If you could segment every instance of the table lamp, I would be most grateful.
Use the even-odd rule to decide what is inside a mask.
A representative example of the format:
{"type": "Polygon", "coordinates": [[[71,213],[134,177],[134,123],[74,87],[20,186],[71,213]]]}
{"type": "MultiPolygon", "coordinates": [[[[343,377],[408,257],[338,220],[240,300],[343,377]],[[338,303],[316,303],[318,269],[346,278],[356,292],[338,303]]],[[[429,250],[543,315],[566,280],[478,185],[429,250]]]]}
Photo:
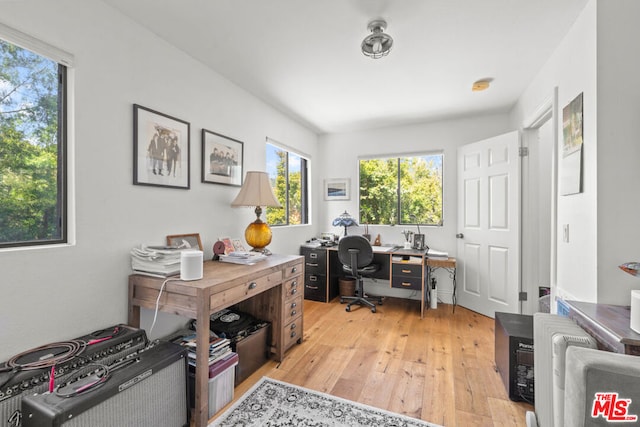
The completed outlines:
{"type": "Polygon", "coordinates": [[[358,225],[355,219],[349,214],[348,214],[346,210],[345,212],[340,215],[340,216],[333,220],[332,225],[335,226],[343,226],[345,231],[344,236],[347,236],[347,227],[352,226],[357,226],[358,225]]]}
{"type": "Polygon", "coordinates": [[[232,207],[255,207],[256,220],[250,224],[245,231],[245,238],[248,244],[253,248],[252,251],[263,252],[268,252],[264,249],[272,241],[272,232],[268,224],[261,220],[262,206],[271,207],[281,207],[273,191],[268,174],[266,172],[254,171],[250,171],[246,173],[245,179],[240,191],[231,204],[232,207]]]}

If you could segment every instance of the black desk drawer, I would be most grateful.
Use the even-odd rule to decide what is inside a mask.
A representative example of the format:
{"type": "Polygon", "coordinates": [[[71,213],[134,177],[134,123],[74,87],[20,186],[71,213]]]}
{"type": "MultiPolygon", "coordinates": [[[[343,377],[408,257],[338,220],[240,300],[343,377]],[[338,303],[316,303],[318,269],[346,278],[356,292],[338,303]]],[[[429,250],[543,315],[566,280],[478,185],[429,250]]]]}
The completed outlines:
{"type": "Polygon", "coordinates": [[[327,257],[327,250],[324,248],[315,249],[313,248],[302,248],[301,253],[305,258],[305,270],[307,273],[320,274],[326,275],[326,271],[327,265],[326,261],[327,257]]]}
{"type": "Polygon", "coordinates": [[[413,277],[422,278],[422,265],[418,264],[410,264],[393,264],[392,269],[392,274],[394,278],[399,277],[413,277]]]}
{"type": "Polygon", "coordinates": [[[305,274],[304,293],[304,298],[306,299],[323,302],[327,302],[326,288],[327,284],[326,277],[327,276],[323,275],[305,274]]]}
{"type": "Polygon", "coordinates": [[[398,288],[416,290],[422,290],[422,265],[418,264],[410,264],[392,264],[392,288],[398,288]]]}
{"type": "Polygon", "coordinates": [[[399,277],[394,275],[392,279],[392,288],[398,288],[416,290],[422,290],[422,279],[419,277],[399,277]]]}

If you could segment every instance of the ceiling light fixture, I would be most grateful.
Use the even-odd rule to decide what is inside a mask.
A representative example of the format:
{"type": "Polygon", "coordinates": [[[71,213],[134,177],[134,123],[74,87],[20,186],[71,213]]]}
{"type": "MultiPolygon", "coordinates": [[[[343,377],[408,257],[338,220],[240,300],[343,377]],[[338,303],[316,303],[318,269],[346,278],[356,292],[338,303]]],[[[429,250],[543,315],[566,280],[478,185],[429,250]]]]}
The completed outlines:
{"type": "Polygon", "coordinates": [[[364,55],[374,59],[378,59],[388,55],[392,48],[393,44],[393,39],[388,35],[383,32],[386,28],[387,24],[385,20],[373,20],[368,25],[368,30],[372,32],[372,34],[366,37],[361,44],[361,48],[364,55]]]}
{"type": "Polygon", "coordinates": [[[472,91],[476,92],[479,91],[483,91],[489,88],[492,79],[482,79],[473,83],[472,87],[472,91]]]}

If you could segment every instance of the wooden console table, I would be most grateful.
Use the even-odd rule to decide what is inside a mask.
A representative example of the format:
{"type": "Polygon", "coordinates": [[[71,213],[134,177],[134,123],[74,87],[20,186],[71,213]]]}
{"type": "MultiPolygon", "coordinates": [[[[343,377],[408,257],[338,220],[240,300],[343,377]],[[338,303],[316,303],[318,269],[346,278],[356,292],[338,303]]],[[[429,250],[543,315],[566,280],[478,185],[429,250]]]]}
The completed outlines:
{"type": "Polygon", "coordinates": [[[576,321],[578,325],[595,338],[600,349],[619,353],[635,355],[640,355],[640,335],[630,328],[630,310],[629,306],[624,306],[592,303],[567,300],[563,300],[569,309],[568,317],[576,321]]]}
{"type": "MultiPolygon", "coordinates": [[[[304,266],[302,256],[272,255],[268,259],[252,265],[242,265],[212,261],[204,262],[203,279],[187,282],[172,278],[165,283],[159,300],[159,310],[190,318],[195,318],[198,325],[209,325],[210,314],[237,304],[239,309],[271,323],[272,333],[270,351],[274,360],[281,361],[286,351],[303,337],[303,288],[304,266]]],[[[196,360],[195,409],[194,415],[196,427],[206,427],[208,423],[209,386],[208,381],[209,327],[199,327],[197,331],[197,356],[196,360]]],[[[140,327],[140,307],[153,310],[165,279],[134,274],[129,277],[129,325],[140,327]]]]}

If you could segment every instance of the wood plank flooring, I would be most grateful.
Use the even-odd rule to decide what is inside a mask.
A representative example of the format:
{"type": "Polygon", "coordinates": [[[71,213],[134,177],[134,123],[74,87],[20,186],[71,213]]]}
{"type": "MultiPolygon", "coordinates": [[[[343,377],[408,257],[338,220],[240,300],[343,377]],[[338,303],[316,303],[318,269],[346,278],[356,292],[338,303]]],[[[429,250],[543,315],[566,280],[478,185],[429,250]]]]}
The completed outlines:
{"type": "Polygon", "coordinates": [[[525,426],[525,412],[534,408],[527,403],[510,401],[494,362],[494,320],[457,306],[454,314],[450,305],[439,304],[437,309],[427,311],[424,320],[419,317],[420,302],[388,297],[375,314],[368,309],[356,307],[348,313],[338,299],[328,304],[304,300],[304,342],[291,348],[281,363],[270,361],[235,389],[234,399],[237,399],[263,376],[269,377],[445,426],[501,426],[525,426]]]}

